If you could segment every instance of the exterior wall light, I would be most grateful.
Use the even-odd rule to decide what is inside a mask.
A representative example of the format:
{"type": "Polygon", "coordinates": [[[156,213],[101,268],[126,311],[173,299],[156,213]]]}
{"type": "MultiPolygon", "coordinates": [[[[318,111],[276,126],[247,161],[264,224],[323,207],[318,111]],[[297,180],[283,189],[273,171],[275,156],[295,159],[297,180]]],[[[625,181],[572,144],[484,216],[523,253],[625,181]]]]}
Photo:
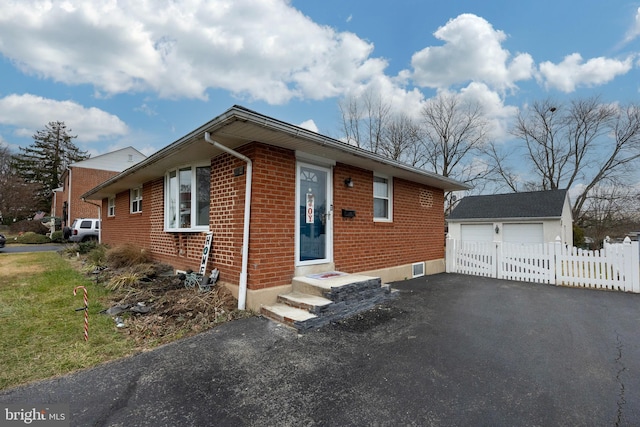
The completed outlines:
{"type": "Polygon", "coordinates": [[[353,181],[351,177],[349,177],[344,180],[345,187],[352,188],[354,186],[353,181]]]}
{"type": "Polygon", "coordinates": [[[499,226],[497,224],[495,227],[495,233],[498,234],[499,234],[500,230],[499,226]]]}

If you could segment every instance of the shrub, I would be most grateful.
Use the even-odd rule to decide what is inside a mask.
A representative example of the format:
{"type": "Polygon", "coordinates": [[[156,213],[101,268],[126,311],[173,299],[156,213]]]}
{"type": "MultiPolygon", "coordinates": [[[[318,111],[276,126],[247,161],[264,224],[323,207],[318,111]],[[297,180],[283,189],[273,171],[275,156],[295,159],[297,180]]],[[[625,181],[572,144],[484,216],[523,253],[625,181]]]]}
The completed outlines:
{"type": "Polygon", "coordinates": [[[87,254],[87,261],[94,266],[104,266],[106,262],[106,257],[107,247],[103,244],[98,245],[87,254]]]}
{"type": "Polygon", "coordinates": [[[81,254],[87,254],[94,250],[98,245],[98,242],[94,240],[91,240],[87,241],[78,243],[77,247],[77,251],[81,254]]]}
{"type": "Polygon", "coordinates": [[[55,243],[64,243],[63,232],[61,231],[55,231],[51,236],[51,241],[55,243]]]}
{"type": "Polygon", "coordinates": [[[114,268],[119,268],[135,266],[135,265],[148,263],[151,259],[147,251],[131,243],[120,245],[108,250],[106,254],[106,260],[109,265],[114,268]]]}
{"type": "Polygon", "coordinates": [[[21,233],[32,232],[37,234],[44,235],[49,232],[49,229],[43,225],[40,221],[34,220],[24,220],[13,223],[9,226],[11,234],[17,234],[21,233]]]}
{"type": "Polygon", "coordinates": [[[31,232],[27,232],[22,235],[18,237],[18,243],[27,244],[40,244],[49,243],[52,241],[48,237],[44,235],[31,232]]]}

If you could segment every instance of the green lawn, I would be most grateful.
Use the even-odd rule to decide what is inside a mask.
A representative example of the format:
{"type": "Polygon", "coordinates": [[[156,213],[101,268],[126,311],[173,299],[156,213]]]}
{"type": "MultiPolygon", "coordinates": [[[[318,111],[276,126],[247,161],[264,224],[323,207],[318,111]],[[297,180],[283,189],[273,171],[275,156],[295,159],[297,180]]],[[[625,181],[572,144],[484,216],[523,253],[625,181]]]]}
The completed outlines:
{"type": "Polygon", "coordinates": [[[0,389],[36,380],[64,374],[79,369],[90,367],[102,362],[128,355],[136,352],[135,343],[116,329],[112,317],[98,313],[105,308],[99,301],[104,300],[107,293],[103,286],[96,285],[74,269],[70,262],[55,252],[12,254],[0,253],[0,360],[2,367],[0,371],[0,389]],[[87,287],[89,303],[89,341],[84,340],[84,312],[74,310],[84,306],[81,288],[76,296],[72,295],[75,287],[81,285],[87,287]]]}

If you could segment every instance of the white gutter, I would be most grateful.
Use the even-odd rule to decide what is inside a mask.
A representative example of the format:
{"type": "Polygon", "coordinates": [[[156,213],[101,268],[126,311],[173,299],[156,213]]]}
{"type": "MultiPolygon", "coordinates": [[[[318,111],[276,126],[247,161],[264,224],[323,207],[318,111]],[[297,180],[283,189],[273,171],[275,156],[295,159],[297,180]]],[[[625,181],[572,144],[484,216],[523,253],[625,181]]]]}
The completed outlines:
{"type": "Polygon", "coordinates": [[[243,235],[242,258],[242,263],[239,286],[238,299],[238,309],[245,310],[247,287],[248,264],[249,244],[249,231],[251,200],[252,172],[252,161],[247,157],[211,139],[209,132],[205,132],[205,141],[213,145],[217,148],[229,154],[246,162],[247,166],[245,193],[244,222],[243,235]]]}

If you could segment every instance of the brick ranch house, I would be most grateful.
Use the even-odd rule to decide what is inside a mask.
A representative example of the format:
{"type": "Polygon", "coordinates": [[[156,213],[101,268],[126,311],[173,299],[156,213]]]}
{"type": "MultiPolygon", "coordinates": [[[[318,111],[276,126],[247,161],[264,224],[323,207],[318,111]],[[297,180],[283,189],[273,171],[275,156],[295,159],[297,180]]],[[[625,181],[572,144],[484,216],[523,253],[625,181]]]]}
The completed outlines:
{"type": "Polygon", "coordinates": [[[444,192],[469,188],[459,182],[402,164],[311,131],[260,114],[236,105],[221,115],[84,194],[83,198],[102,202],[102,242],[112,245],[131,242],[149,250],[153,258],[179,269],[198,271],[207,231],[214,232],[207,270],[219,269],[219,282],[228,286],[239,300],[239,307],[259,310],[262,305],[273,303],[278,295],[290,289],[293,277],[328,271],[374,275],[386,282],[410,278],[415,270],[430,274],[444,271],[444,192]]]}

